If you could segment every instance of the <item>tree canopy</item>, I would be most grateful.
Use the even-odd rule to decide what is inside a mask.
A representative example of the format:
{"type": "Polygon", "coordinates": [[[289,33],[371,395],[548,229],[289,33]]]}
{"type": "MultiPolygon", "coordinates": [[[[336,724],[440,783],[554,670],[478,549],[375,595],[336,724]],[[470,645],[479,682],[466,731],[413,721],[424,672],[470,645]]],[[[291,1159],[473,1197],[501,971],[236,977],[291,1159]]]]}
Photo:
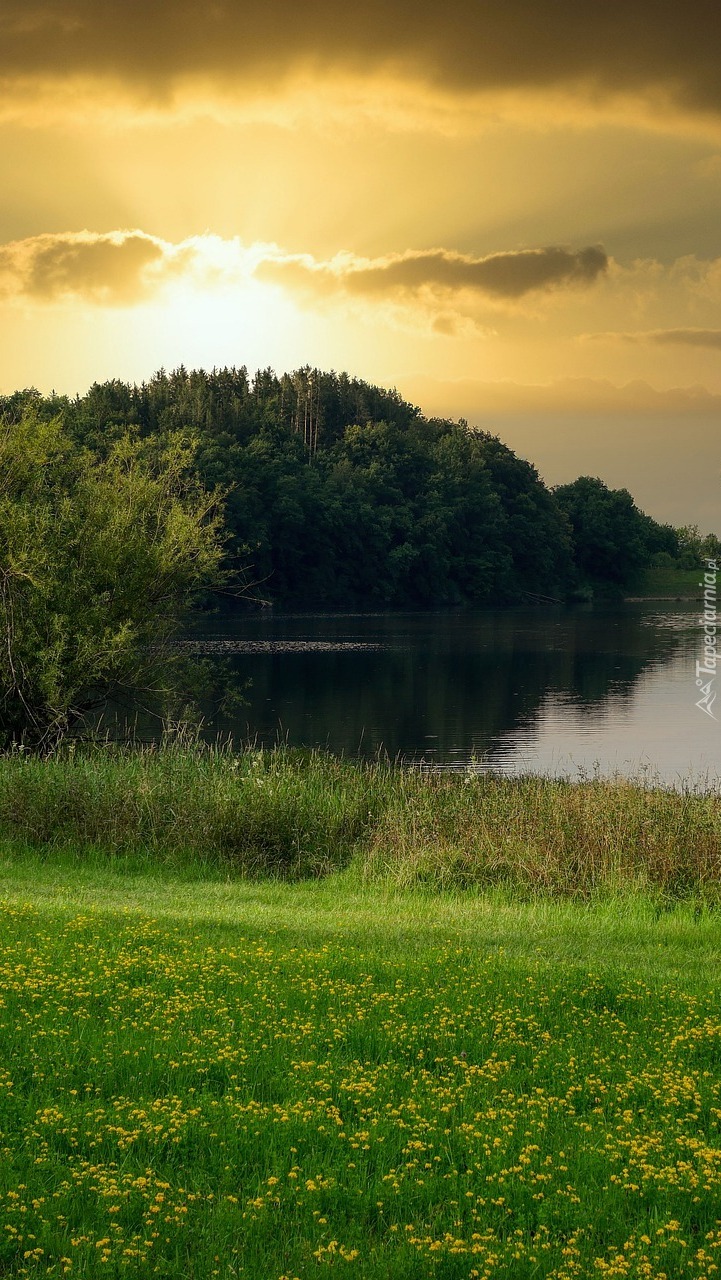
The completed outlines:
{"type": "Polygon", "coordinates": [[[33,405],[0,421],[0,744],[21,740],[37,746],[52,742],[87,711],[111,697],[168,682],[168,666],[162,646],[199,592],[221,582],[221,512],[217,498],[206,491],[194,471],[195,449],[189,442],[169,435],[153,450],[126,432],[110,442],[101,456],[73,440],[57,416],[45,420],[33,405]]]}
{"type": "Polygon", "coordinates": [[[131,430],[148,457],[161,455],[178,433],[191,435],[197,443],[190,466],[200,488],[226,490],[227,564],[232,568],[250,559],[261,596],[286,608],[428,607],[496,604],[541,599],[564,599],[580,588],[622,589],[658,554],[677,555],[678,535],[637,510],[631,495],[587,476],[551,491],[534,468],[491,434],[443,419],[428,419],[398,394],[340,373],[304,368],[279,376],[267,368],[250,377],[245,367],[204,372],[182,369],[162,371],[138,387],[117,380],[95,385],[75,400],[27,391],[0,400],[0,410],[16,417],[28,408],[40,423],[59,416],[74,447],[109,464],[114,451],[131,430]]]}

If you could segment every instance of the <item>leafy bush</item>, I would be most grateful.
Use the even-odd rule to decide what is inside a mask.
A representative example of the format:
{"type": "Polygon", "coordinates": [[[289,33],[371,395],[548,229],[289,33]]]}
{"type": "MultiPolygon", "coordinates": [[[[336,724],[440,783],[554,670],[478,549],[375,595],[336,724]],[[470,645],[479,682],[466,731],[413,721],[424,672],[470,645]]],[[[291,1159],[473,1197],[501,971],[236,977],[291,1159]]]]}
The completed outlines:
{"type": "Polygon", "coordinates": [[[0,425],[0,744],[21,741],[37,746],[52,743],[91,709],[115,694],[167,685],[169,672],[163,646],[198,592],[220,580],[220,511],[217,497],[206,492],[191,471],[194,447],[177,435],[152,452],[130,435],[122,436],[102,457],[74,444],[57,419],[43,422],[32,408],[0,425]]]}

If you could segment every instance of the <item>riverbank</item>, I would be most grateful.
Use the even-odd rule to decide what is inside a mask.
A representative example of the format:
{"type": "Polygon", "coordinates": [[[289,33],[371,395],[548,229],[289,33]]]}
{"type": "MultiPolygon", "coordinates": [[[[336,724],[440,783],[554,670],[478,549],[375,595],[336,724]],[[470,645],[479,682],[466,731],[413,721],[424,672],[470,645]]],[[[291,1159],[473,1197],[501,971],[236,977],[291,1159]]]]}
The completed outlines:
{"type": "Polygon", "coordinates": [[[0,841],[24,844],[43,855],[61,849],[100,865],[199,867],[231,877],[302,879],[348,871],[360,883],[443,889],[502,889],[522,899],[537,896],[583,899],[639,890],[662,899],[688,897],[715,904],[721,897],[721,810],[717,792],[674,791],[621,779],[572,781],[539,777],[511,778],[473,771],[439,773],[391,764],[346,760],[318,752],[218,750],[167,746],[158,750],[69,752],[44,760],[20,754],[0,759],[0,841]]]}
{"type": "Polygon", "coordinates": [[[2,976],[0,1106],[4,1156],[0,1170],[0,1262],[9,1275],[140,1276],[298,1280],[327,1267],[368,1280],[568,1279],[586,1275],[712,1277],[721,1248],[717,975],[721,928],[719,913],[680,903],[665,912],[643,897],[593,904],[541,901],[523,905],[497,894],[430,894],[359,885],[350,872],[296,884],[238,881],[200,864],[173,872],[157,861],[143,869],[66,849],[41,852],[6,843],[0,863],[0,972],[2,976]]]}
{"type": "Polygon", "coordinates": [[[703,568],[689,569],[667,568],[647,569],[640,583],[635,589],[633,594],[624,598],[629,603],[638,603],[644,601],[694,601],[703,599],[703,587],[701,583],[703,568]]]}

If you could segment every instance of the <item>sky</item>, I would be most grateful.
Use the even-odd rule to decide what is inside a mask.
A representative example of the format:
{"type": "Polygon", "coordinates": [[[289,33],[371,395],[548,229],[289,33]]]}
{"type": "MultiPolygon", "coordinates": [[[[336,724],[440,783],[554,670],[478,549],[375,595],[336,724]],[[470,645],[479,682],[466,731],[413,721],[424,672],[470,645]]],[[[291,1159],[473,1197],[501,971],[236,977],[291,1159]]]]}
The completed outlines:
{"type": "Polygon", "coordinates": [[[496,433],[554,485],[588,473],[629,491],[655,518],[721,532],[721,9],[717,1],[589,0],[358,0],[350,7],[333,0],[193,0],[2,0],[0,36],[0,393],[29,385],[73,395],[109,378],[140,382],[162,367],[334,368],[397,389],[428,413],[457,417],[496,433]]]}

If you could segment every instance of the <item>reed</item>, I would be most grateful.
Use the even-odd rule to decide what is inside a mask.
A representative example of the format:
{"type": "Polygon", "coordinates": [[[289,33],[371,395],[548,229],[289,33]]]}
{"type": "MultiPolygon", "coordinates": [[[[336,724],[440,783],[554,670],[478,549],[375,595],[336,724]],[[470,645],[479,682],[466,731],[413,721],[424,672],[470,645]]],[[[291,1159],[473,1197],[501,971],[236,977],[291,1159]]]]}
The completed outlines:
{"type": "Polygon", "coordinates": [[[364,874],[370,878],[388,878],[403,886],[424,883],[440,887],[501,885],[523,893],[587,896],[598,891],[655,890],[674,895],[696,892],[714,898],[721,884],[721,812],[717,793],[671,790],[622,779],[573,781],[532,776],[515,779],[486,776],[409,775],[396,777],[397,795],[373,827],[364,860],[364,874]]]}
{"type": "Polygon", "coordinates": [[[176,864],[197,860],[244,876],[316,877],[351,866],[361,880],[444,889],[499,886],[519,895],[585,896],[629,890],[717,899],[721,883],[721,810],[718,791],[670,790],[644,780],[558,779],[530,776],[512,780],[490,774],[431,773],[383,761],[361,762],[288,749],[233,751],[168,743],[160,748],[125,751],[98,748],[60,753],[45,760],[21,753],[0,758],[0,839],[20,840],[40,849],[72,848],[78,856],[130,857],[176,864]]]}

